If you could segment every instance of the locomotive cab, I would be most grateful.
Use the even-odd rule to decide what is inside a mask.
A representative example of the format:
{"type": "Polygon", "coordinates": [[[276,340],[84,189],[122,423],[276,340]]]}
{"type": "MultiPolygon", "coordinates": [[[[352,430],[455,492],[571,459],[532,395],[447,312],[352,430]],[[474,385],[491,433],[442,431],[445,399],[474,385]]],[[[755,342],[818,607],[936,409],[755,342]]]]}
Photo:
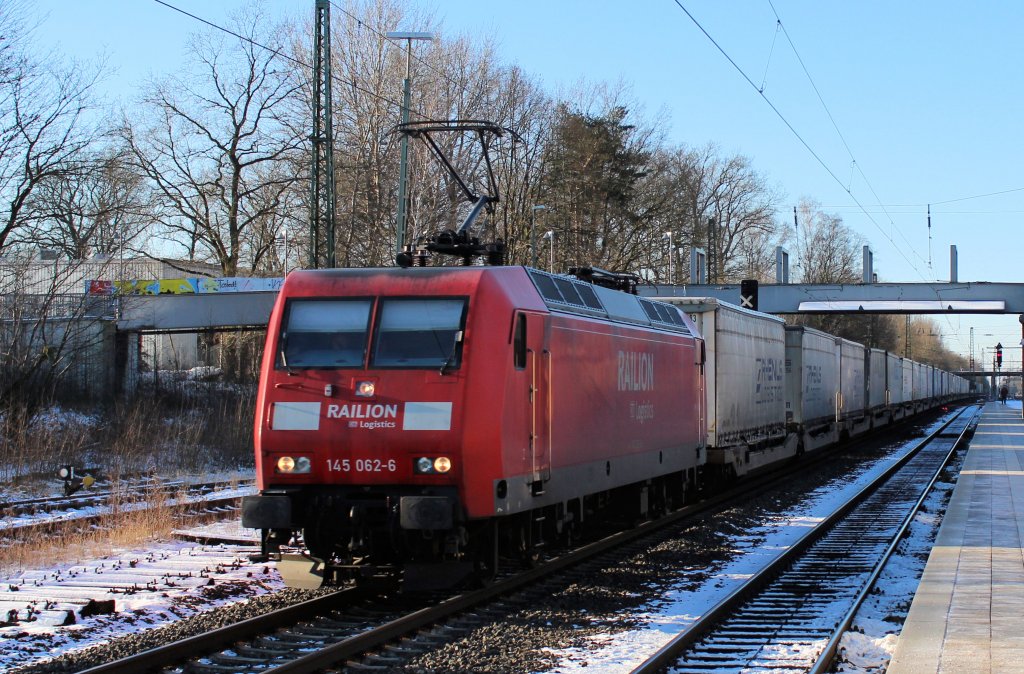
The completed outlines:
{"type": "MultiPolygon", "coordinates": [[[[467,460],[501,443],[497,424],[465,422],[467,396],[474,397],[472,406],[502,409],[504,387],[475,386],[468,374],[476,367],[478,380],[504,381],[504,367],[515,369],[517,344],[508,327],[516,309],[508,294],[481,272],[420,269],[383,279],[394,270],[343,270],[291,274],[272,315],[264,357],[255,429],[260,494],[243,501],[243,526],[263,529],[263,553],[273,553],[298,534],[311,556],[337,568],[380,569],[413,563],[466,560],[472,532],[471,519],[489,515],[488,504],[469,505],[463,485],[467,460]],[[478,301],[489,309],[478,321],[471,314],[478,301]]],[[[500,470],[500,462],[477,461],[474,472],[500,470]]]]}
{"type": "Polygon", "coordinates": [[[450,578],[479,568],[494,570],[499,549],[526,556],[601,511],[648,513],[680,503],[687,485],[696,483],[705,442],[702,390],[702,342],[691,320],[672,307],[573,279],[519,267],[432,267],[401,269],[343,269],[293,272],[285,282],[269,323],[254,425],[259,495],[243,500],[243,526],[262,529],[264,554],[275,554],[285,543],[296,542],[324,566],[329,579],[411,569],[432,564],[450,578]]]}

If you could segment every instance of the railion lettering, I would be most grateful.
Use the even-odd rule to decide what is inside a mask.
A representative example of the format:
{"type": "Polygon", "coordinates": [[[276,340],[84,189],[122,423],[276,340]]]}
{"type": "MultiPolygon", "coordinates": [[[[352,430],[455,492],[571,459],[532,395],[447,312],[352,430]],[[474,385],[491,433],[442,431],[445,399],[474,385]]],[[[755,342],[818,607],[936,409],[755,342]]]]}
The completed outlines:
{"type": "Polygon", "coordinates": [[[326,418],[333,419],[351,419],[355,420],[368,419],[392,419],[398,416],[398,404],[382,404],[356,403],[354,404],[328,405],[326,418]]]}
{"type": "Polygon", "coordinates": [[[646,352],[618,351],[618,373],[617,382],[619,391],[649,391],[654,389],[654,355],[646,352]]]}

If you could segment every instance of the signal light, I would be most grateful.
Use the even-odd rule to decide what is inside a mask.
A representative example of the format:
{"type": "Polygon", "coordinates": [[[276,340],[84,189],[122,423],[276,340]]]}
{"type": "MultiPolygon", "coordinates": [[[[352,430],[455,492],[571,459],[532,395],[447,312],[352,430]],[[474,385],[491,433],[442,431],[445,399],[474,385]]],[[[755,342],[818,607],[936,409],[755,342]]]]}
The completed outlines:
{"type": "Polygon", "coordinates": [[[1002,361],[1002,347],[1001,343],[997,343],[996,348],[996,367],[1001,369],[1002,361]]]}
{"type": "Polygon", "coordinates": [[[740,307],[754,310],[758,310],[758,290],[759,284],[757,280],[753,279],[746,279],[741,281],[740,297],[741,301],[740,307]]]}

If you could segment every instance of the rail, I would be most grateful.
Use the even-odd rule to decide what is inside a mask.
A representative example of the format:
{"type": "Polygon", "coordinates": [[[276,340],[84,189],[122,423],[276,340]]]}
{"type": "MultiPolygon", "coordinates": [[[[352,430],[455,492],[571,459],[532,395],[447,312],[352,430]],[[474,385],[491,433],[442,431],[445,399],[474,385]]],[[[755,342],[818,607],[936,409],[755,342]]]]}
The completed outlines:
{"type": "MultiPolygon", "coordinates": [[[[826,537],[839,529],[840,525],[855,518],[857,510],[937,439],[949,436],[948,429],[955,424],[959,430],[945,455],[941,458],[922,493],[930,489],[965,435],[978,408],[973,406],[962,411],[920,442],[915,447],[777,558],[726,597],[642,664],[633,670],[633,674],[651,674],[675,665],[685,672],[685,665],[679,663],[681,657],[700,643],[710,650],[715,647],[708,643],[715,630],[744,607],[752,604],[789,571],[818,543],[826,547],[822,554],[824,569],[836,566],[847,557],[852,557],[849,543],[827,545],[826,537]]],[[[826,641],[833,654],[839,639],[856,612],[855,602],[862,602],[879,572],[922,501],[922,497],[917,499],[892,538],[884,555],[875,561],[869,579],[856,595],[856,599],[826,641]]],[[[808,575],[819,577],[812,581],[787,579],[790,586],[799,586],[800,611],[806,611],[809,602],[807,588],[824,576],[821,566],[808,575]]],[[[798,671],[808,669],[827,657],[821,650],[807,668],[792,660],[784,662],[784,669],[798,671]]],[[[724,666],[726,656],[720,651],[715,655],[696,662],[694,670],[706,669],[713,660],[724,666]]],[[[866,529],[877,529],[878,514],[863,517],[863,524],[866,529]]],[[[753,636],[743,646],[756,655],[761,649],[753,636]]],[[[776,622],[766,626],[765,631],[774,635],[781,630],[776,618],[776,622]]],[[[773,600],[790,592],[790,588],[776,590],[772,595],[773,600]]],[[[802,634],[812,632],[815,628],[802,626],[794,629],[802,634]]],[[[834,603],[835,597],[821,600],[825,605],[834,603]]],[[[863,559],[853,559],[854,565],[866,563],[863,559]]],[[[817,641],[816,634],[807,638],[812,642],[817,641]]],[[[735,634],[728,638],[735,643],[735,634]]],[[[858,540],[856,532],[851,540],[858,540]]]]}
{"type": "MultiPolygon", "coordinates": [[[[169,667],[190,659],[197,671],[252,671],[291,674],[319,671],[374,651],[405,651],[405,647],[387,646],[399,639],[441,625],[458,625],[463,619],[453,617],[469,613],[490,614],[484,603],[497,602],[557,574],[607,554],[620,555],[627,545],[648,546],[650,535],[702,519],[726,507],[731,507],[738,498],[789,482],[795,469],[802,471],[829,460],[832,452],[810,454],[805,461],[751,477],[736,487],[662,517],[571,550],[530,569],[501,577],[484,588],[460,594],[422,596],[416,609],[389,608],[394,598],[381,594],[371,601],[372,611],[352,604],[368,595],[348,591],[286,609],[286,614],[271,613],[157,649],[89,669],[86,674],[120,674],[158,667],[169,667]],[[292,625],[282,638],[266,636],[287,625],[292,625]],[[311,636],[299,623],[310,626],[311,636]],[[203,658],[203,664],[196,663],[194,658],[203,658]],[[341,616],[330,612],[343,609],[341,616]],[[216,654],[227,647],[231,652],[216,654]]],[[[436,638],[432,631],[422,640],[428,642],[436,638]]],[[[439,628],[457,632],[461,627],[439,628]]]]}

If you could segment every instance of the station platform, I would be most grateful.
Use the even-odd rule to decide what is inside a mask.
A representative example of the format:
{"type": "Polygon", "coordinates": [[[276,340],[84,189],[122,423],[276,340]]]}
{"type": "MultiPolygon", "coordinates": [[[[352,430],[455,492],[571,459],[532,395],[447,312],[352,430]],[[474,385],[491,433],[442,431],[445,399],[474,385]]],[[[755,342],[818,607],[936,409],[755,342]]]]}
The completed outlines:
{"type": "Polygon", "coordinates": [[[956,672],[1024,672],[1024,427],[1019,400],[1005,405],[993,401],[985,406],[962,469],[886,674],[925,674],[956,672]]]}

